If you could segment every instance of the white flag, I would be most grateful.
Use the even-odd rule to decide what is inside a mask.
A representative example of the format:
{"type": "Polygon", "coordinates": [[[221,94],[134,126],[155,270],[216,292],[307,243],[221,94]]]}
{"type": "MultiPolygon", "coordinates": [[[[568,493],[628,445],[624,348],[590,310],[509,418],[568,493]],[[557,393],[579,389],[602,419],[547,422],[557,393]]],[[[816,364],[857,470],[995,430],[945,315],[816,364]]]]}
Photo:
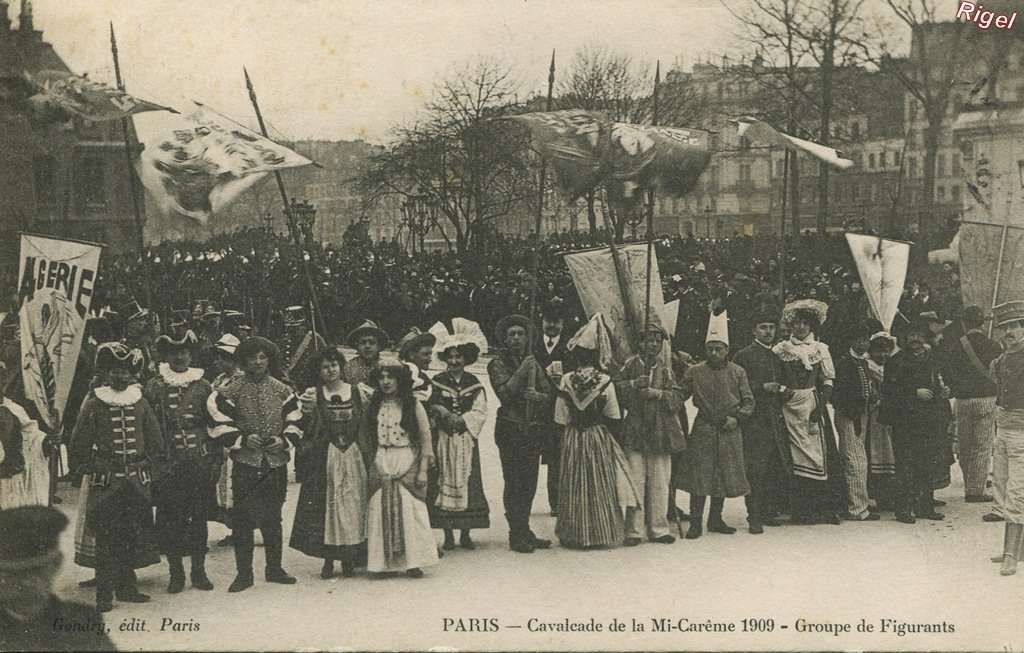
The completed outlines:
{"type": "Polygon", "coordinates": [[[312,164],[310,160],[277,143],[208,111],[200,108],[178,129],[147,142],[138,164],[140,178],[155,201],[166,212],[175,212],[205,223],[212,215],[228,206],[245,190],[262,180],[269,172],[312,164]]]}
{"type": "Polygon", "coordinates": [[[79,356],[87,313],[90,309],[93,290],[97,275],[101,246],[40,236],[22,235],[18,298],[23,381],[26,398],[34,403],[44,421],[55,428],[62,420],[79,356]]]}
{"type": "Polygon", "coordinates": [[[890,331],[896,314],[906,279],[910,248],[910,243],[889,240],[874,236],[847,233],[846,237],[872,311],[886,331],[890,331]]]}
{"type": "Polygon", "coordinates": [[[842,157],[838,150],[789,135],[778,131],[766,123],[751,117],[742,117],[737,119],[739,136],[767,144],[778,145],[794,151],[799,150],[805,151],[820,160],[841,169],[848,169],[854,165],[852,160],[842,157]]]}

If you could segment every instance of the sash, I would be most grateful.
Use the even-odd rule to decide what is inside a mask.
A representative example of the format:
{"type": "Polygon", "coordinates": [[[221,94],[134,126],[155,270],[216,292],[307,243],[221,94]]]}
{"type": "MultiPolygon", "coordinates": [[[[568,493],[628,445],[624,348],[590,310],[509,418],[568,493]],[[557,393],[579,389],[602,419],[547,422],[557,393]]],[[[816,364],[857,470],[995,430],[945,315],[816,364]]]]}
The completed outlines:
{"type": "Polygon", "coordinates": [[[290,358],[287,372],[288,372],[289,377],[295,366],[305,353],[311,341],[312,335],[312,331],[307,331],[302,341],[290,358]]]}
{"type": "Polygon", "coordinates": [[[966,334],[960,338],[960,343],[968,359],[974,368],[986,378],[990,378],[989,371],[981,362],[973,348],[966,334]]]}

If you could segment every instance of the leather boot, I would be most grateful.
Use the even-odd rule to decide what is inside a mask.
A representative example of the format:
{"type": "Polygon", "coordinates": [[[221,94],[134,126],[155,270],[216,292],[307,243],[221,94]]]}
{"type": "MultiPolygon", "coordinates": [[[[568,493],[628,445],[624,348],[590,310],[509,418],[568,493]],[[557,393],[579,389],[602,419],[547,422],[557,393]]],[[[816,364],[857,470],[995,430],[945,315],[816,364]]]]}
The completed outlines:
{"type": "Polygon", "coordinates": [[[190,577],[192,586],[197,589],[205,591],[213,590],[214,586],[207,576],[205,570],[205,553],[194,553],[191,557],[191,570],[190,577]]]}
{"type": "Polygon", "coordinates": [[[1024,540],[1024,524],[1007,523],[1005,527],[1003,560],[1000,574],[1005,576],[1014,575],[1016,572],[1018,559],[1021,555],[1022,543],[1024,540]]]}
{"type": "Polygon", "coordinates": [[[280,536],[267,536],[265,533],[265,543],[264,541],[266,559],[265,576],[265,581],[283,584],[292,584],[296,583],[296,579],[283,570],[282,565],[283,542],[280,536]]]}
{"type": "Polygon", "coordinates": [[[239,592],[253,586],[253,534],[251,530],[244,531],[236,530],[232,534],[236,564],[236,577],[229,587],[228,592],[239,592]]]}
{"type": "Polygon", "coordinates": [[[724,497],[712,497],[707,526],[709,532],[713,532],[723,534],[734,534],[737,529],[729,526],[723,521],[722,513],[724,506],[724,497]]]}
{"type": "Polygon", "coordinates": [[[685,539],[698,539],[703,533],[703,513],[706,500],[706,497],[701,495],[691,495],[690,500],[690,526],[685,535],[685,539]]]}
{"type": "Polygon", "coordinates": [[[168,556],[168,561],[170,573],[170,578],[167,590],[168,594],[176,594],[183,591],[185,584],[185,575],[182,558],[179,556],[168,556]]]}

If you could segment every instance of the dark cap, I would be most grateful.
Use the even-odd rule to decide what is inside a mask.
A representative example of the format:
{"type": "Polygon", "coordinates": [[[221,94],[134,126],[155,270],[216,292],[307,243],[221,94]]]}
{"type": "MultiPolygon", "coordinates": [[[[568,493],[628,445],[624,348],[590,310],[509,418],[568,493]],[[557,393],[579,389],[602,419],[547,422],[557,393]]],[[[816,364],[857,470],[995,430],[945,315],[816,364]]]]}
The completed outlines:
{"type": "Polygon", "coordinates": [[[69,520],[63,513],[53,507],[35,506],[26,506],[0,511],[0,569],[24,569],[44,565],[59,553],[59,538],[62,531],[67,527],[69,520]]]}

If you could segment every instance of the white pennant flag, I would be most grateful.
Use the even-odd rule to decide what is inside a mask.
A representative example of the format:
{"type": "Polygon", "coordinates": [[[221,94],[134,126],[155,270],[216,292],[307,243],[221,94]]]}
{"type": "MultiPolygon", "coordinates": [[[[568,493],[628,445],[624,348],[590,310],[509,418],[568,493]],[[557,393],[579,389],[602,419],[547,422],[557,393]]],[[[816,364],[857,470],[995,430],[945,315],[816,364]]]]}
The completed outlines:
{"type": "Polygon", "coordinates": [[[876,236],[846,233],[846,237],[871,309],[886,331],[890,331],[896,314],[906,279],[910,248],[910,243],[884,239],[876,236]]]}
{"type": "Polygon", "coordinates": [[[737,119],[739,136],[772,145],[778,145],[794,151],[802,150],[823,161],[840,169],[848,169],[854,165],[853,161],[842,156],[838,150],[780,132],[764,122],[751,117],[742,117],[737,119]]]}

